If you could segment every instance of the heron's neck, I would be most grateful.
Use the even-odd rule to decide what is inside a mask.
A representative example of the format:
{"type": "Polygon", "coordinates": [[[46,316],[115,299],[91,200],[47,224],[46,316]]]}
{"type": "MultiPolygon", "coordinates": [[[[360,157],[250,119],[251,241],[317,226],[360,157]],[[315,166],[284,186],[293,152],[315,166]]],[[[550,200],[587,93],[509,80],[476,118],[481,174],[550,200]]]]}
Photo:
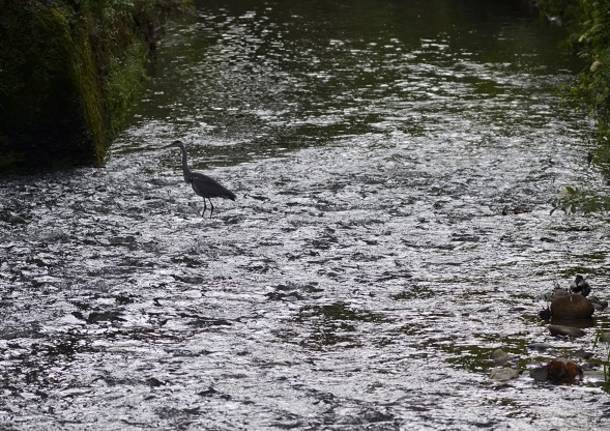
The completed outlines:
{"type": "Polygon", "coordinates": [[[191,181],[191,172],[188,166],[187,161],[187,156],[186,151],[185,149],[181,147],[182,157],[182,162],[183,174],[185,182],[190,183],[191,181]]]}

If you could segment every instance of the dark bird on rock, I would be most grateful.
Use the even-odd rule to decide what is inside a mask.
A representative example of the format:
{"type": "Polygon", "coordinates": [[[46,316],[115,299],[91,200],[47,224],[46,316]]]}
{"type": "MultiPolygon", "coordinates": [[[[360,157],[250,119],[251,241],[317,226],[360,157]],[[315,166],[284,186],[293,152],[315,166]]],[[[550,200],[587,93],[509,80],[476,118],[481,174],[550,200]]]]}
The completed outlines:
{"type": "Polygon", "coordinates": [[[549,307],[539,312],[539,317],[545,320],[560,321],[567,321],[586,320],[591,318],[596,308],[600,310],[606,307],[596,298],[594,303],[586,297],[591,291],[591,287],[585,278],[581,275],[577,275],[570,286],[570,290],[556,288],[553,292],[550,298],[551,303],[549,307]]]}
{"type": "Polygon", "coordinates": [[[570,290],[575,293],[579,293],[586,297],[591,291],[591,287],[587,281],[582,275],[578,274],[575,278],[575,280],[571,283],[570,290]]]}
{"type": "Polygon", "coordinates": [[[236,198],[235,194],[229,190],[212,178],[199,172],[192,172],[189,168],[187,162],[187,153],[184,145],[180,140],[176,140],[162,149],[174,147],[180,148],[182,155],[182,162],[183,174],[185,182],[191,185],[196,194],[204,198],[204,207],[202,213],[202,218],[204,215],[207,208],[206,199],[210,202],[210,216],[211,218],[214,208],[211,198],[217,198],[229,199],[234,201],[236,198]]]}

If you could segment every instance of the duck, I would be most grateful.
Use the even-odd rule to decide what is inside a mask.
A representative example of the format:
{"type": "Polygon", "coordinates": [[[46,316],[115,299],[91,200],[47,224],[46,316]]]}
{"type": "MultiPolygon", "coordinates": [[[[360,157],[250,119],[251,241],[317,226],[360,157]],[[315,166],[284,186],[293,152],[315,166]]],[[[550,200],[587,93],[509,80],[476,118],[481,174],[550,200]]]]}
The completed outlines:
{"type": "Polygon", "coordinates": [[[582,275],[578,274],[575,278],[575,280],[571,283],[570,287],[570,291],[574,293],[580,293],[584,297],[588,296],[591,291],[591,288],[588,282],[582,275]]]}
{"type": "Polygon", "coordinates": [[[556,288],[550,298],[551,303],[550,306],[540,312],[539,315],[543,320],[564,321],[590,320],[595,310],[593,303],[585,297],[591,292],[591,288],[589,284],[583,276],[577,275],[575,279],[572,283],[569,290],[556,288]]]}

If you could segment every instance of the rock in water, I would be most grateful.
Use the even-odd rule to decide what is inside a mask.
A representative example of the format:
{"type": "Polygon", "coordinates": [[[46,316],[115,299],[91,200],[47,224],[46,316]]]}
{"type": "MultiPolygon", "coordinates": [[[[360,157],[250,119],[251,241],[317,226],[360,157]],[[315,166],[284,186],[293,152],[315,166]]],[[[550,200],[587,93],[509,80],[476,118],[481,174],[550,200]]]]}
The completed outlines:
{"type": "Polygon", "coordinates": [[[498,382],[505,382],[517,378],[520,374],[520,370],[506,367],[496,367],[491,370],[490,377],[494,380],[498,382]]]}
{"type": "Polygon", "coordinates": [[[605,310],[608,306],[608,301],[600,298],[596,296],[591,296],[589,299],[594,307],[595,311],[601,311],[605,310]]]}
{"type": "Polygon", "coordinates": [[[579,320],[590,319],[594,311],[593,304],[585,297],[579,294],[570,294],[568,295],[555,297],[552,301],[550,308],[552,320],[556,321],[569,320],[579,320]]]}
{"type": "Polygon", "coordinates": [[[554,359],[547,364],[548,380],[556,384],[572,384],[576,382],[576,380],[582,380],[583,372],[580,366],[573,362],[559,359],[554,359]]]}
{"type": "Polygon", "coordinates": [[[551,335],[556,336],[566,336],[574,338],[580,337],[586,334],[584,331],[578,328],[573,327],[564,325],[557,325],[553,324],[548,326],[549,332],[550,330],[551,335]]]}
{"type": "Polygon", "coordinates": [[[531,377],[535,380],[541,382],[547,381],[548,379],[548,370],[546,366],[541,366],[530,370],[530,377],[531,377]]]}
{"type": "Polygon", "coordinates": [[[501,349],[497,349],[492,352],[491,357],[495,365],[503,365],[507,363],[510,359],[510,355],[501,349]]]}

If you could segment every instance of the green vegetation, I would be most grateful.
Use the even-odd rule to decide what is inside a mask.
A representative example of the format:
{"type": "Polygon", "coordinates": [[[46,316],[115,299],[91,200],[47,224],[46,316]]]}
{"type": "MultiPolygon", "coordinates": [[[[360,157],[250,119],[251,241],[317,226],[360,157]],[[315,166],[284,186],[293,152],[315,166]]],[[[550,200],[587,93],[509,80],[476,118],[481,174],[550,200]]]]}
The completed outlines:
{"type": "MultiPolygon", "coordinates": [[[[538,0],[539,7],[546,15],[559,19],[569,32],[568,42],[583,60],[585,66],[579,75],[578,83],[571,90],[572,96],[589,107],[599,120],[600,137],[605,141],[606,148],[610,145],[610,0],[538,0]]],[[[601,149],[597,156],[610,163],[610,149],[601,149]]]]}
{"type": "MultiPolygon", "coordinates": [[[[570,214],[578,213],[582,213],[586,214],[595,213],[602,211],[608,211],[610,208],[610,196],[588,188],[583,187],[579,188],[572,186],[567,186],[562,190],[557,202],[555,209],[560,209],[570,214]]],[[[602,140],[602,144],[598,150],[601,154],[609,146],[602,140]]],[[[607,162],[600,161],[601,166],[607,166],[607,162]]]]}
{"type": "MultiPolygon", "coordinates": [[[[595,361],[596,365],[601,365],[603,372],[604,380],[602,384],[603,389],[610,394],[610,348],[607,348],[607,353],[605,359],[595,361]]],[[[594,342],[594,346],[597,346],[598,344],[605,343],[607,344],[610,340],[608,338],[608,334],[598,330],[596,334],[594,342]]]]}
{"type": "MultiPolygon", "coordinates": [[[[577,82],[568,90],[571,98],[589,110],[597,120],[598,125],[597,148],[590,154],[592,162],[602,169],[606,177],[610,179],[610,0],[538,0],[541,11],[548,16],[558,20],[567,29],[568,35],[567,41],[583,61],[583,68],[579,74],[577,82]]],[[[569,212],[597,212],[610,210],[610,198],[605,193],[574,187],[567,187],[559,200],[557,207],[569,212]]]]}
{"type": "Polygon", "coordinates": [[[26,0],[22,1],[0,0],[0,142],[0,172],[27,167],[54,167],[75,164],[101,164],[111,138],[125,125],[134,98],[140,93],[145,75],[145,65],[148,53],[154,49],[160,26],[172,12],[183,10],[191,0],[26,0]]]}
{"type": "Polygon", "coordinates": [[[601,361],[602,363],[603,372],[604,376],[604,381],[602,385],[602,386],[605,391],[610,393],[610,349],[608,349],[607,355],[604,361],[601,361]]]}

